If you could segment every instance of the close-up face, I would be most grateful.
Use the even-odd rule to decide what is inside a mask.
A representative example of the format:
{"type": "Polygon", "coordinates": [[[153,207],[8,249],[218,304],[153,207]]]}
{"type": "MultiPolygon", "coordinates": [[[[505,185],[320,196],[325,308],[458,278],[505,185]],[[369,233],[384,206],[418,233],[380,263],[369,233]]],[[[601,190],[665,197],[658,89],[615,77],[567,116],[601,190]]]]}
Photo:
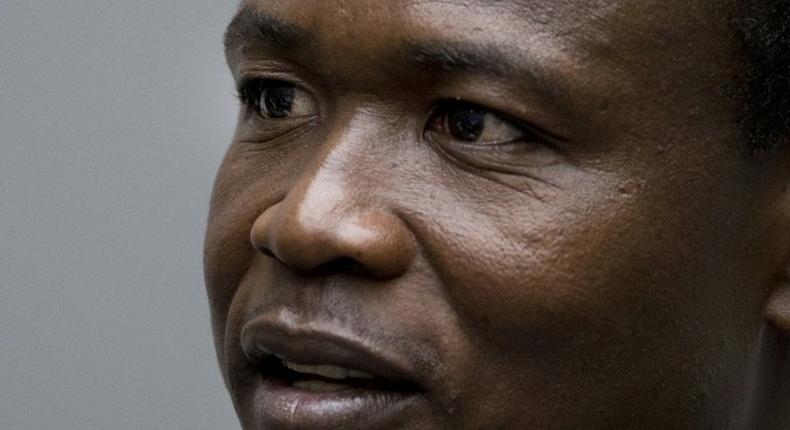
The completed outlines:
{"type": "Polygon", "coordinates": [[[765,327],[764,304],[785,273],[788,238],[788,200],[780,157],[756,161],[745,152],[731,88],[737,84],[742,62],[724,7],[708,1],[537,0],[533,1],[343,0],[332,1],[246,0],[225,36],[228,62],[239,90],[240,108],[236,133],[216,179],[205,245],[205,268],[219,364],[244,429],[727,429],[748,422],[765,327]]]}

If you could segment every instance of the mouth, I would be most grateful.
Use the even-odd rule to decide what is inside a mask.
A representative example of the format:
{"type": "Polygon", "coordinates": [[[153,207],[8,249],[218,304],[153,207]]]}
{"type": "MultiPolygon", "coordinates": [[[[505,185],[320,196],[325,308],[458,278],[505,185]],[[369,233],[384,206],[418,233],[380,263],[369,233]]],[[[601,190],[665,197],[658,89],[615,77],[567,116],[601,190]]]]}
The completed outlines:
{"type": "Polygon", "coordinates": [[[419,402],[423,393],[413,371],[403,360],[376,349],[356,338],[309,327],[297,327],[264,319],[256,319],[244,326],[241,336],[242,349],[258,378],[253,400],[253,412],[258,426],[268,429],[379,428],[404,418],[405,413],[419,402]]]}
{"type": "Polygon", "coordinates": [[[290,361],[272,354],[262,360],[258,366],[262,375],[273,383],[312,393],[333,393],[352,390],[365,390],[399,392],[405,392],[416,390],[414,386],[404,381],[390,379],[360,370],[344,367],[334,364],[324,364],[308,365],[290,361]]]}

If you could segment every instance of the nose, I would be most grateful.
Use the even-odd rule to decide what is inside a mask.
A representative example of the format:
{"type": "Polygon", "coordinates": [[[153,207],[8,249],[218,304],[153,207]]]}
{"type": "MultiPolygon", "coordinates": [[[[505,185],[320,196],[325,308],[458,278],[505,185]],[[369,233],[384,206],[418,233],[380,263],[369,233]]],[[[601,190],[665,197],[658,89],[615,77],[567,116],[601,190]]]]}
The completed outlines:
{"type": "Polygon", "coordinates": [[[352,270],[376,278],[395,278],[407,271],[416,253],[415,240],[410,230],[397,215],[387,210],[365,208],[370,200],[357,190],[348,189],[339,181],[317,175],[308,182],[304,182],[290,191],[284,199],[270,207],[260,214],[253,224],[251,232],[251,244],[260,252],[275,258],[288,267],[304,272],[312,272],[322,270],[352,270]]]}

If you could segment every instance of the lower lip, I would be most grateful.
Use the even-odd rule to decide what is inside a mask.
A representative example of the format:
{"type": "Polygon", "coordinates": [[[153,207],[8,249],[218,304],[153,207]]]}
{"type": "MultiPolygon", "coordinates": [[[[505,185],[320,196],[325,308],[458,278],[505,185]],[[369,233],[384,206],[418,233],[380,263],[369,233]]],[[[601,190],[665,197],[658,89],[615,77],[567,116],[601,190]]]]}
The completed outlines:
{"type": "Polygon", "coordinates": [[[273,430],[278,429],[359,429],[376,428],[393,425],[398,421],[405,419],[406,412],[412,409],[413,403],[417,401],[417,393],[360,389],[351,389],[328,393],[307,391],[295,388],[283,382],[262,379],[258,385],[254,400],[254,409],[257,423],[261,429],[273,430]]]}

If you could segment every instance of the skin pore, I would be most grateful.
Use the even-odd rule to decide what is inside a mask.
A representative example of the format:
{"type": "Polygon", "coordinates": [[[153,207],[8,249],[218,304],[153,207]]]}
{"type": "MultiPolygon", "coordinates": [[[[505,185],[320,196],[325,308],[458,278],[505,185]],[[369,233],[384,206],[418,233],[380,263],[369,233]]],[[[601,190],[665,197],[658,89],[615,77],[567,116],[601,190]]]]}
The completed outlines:
{"type": "Polygon", "coordinates": [[[244,429],[390,428],[419,429],[785,429],[787,424],[790,299],[787,283],[790,254],[790,156],[785,149],[758,161],[745,156],[727,85],[738,81],[741,59],[722,4],[709,1],[540,0],[516,1],[338,0],[334,1],[244,0],[226,35],[228,63],[239,88],[241,107],[237,131],[216,179],[205,245],[205,268],[217,351],[222,372],[244,429]],[[278,385],[282,357],[298,365],[336,364],[386,381],[383,387],[319,394],[315,382],[278,385]]]}

